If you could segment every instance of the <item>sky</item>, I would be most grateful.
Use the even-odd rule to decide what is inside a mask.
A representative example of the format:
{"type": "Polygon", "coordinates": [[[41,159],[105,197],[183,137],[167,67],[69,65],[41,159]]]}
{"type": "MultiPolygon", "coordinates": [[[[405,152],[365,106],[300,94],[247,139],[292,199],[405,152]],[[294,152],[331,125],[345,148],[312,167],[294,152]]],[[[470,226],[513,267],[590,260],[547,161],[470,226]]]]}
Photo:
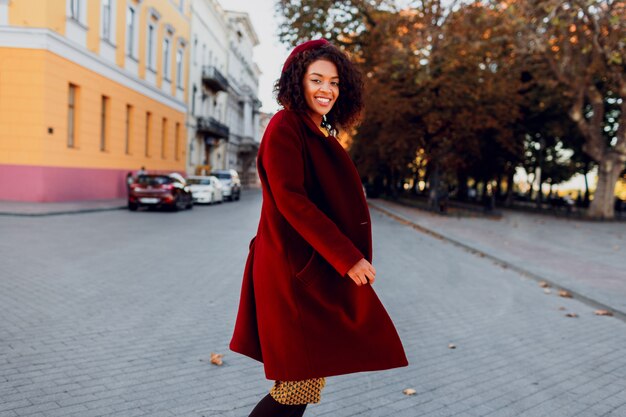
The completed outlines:
{"type": "Polygon", "coordinates": [[[258,46],[254,48],[254,60],[262,71],[259,83],[259,97],[263,104],[261,110],[267,112],[275,112],[280,108],[273,96],[273,84],[279,76],[282,65],[288,55],[289,51],[284,45],[280,44],[276,33],[278,25],[277,20],[274,16],[274,6],[275,0],[218,0],[224,9],[247,12],[249,15],[260,42],[258,46]]]}

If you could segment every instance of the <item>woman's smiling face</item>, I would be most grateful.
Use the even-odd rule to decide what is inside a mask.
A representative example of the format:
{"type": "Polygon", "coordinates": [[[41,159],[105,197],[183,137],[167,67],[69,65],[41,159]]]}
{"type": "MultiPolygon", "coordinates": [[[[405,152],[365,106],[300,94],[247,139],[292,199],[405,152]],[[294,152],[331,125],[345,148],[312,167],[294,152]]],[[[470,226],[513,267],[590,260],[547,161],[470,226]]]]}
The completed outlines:
{"type": "Polygon", "coordinates": [[[336,65],[328,60],[320,59],[311,63],[306,71],[303,82],[305,100],[307,104],[311,118],[319,125],[323,116],[330,112],[339,95],[339,78],[336,65]]]}

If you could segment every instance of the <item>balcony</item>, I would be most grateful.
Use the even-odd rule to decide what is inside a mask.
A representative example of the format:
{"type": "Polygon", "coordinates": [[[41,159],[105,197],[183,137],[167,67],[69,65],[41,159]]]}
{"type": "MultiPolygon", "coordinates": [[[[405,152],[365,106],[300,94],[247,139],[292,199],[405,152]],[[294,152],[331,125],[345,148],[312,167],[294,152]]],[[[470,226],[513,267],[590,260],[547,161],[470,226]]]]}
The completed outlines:
{"type": "Polygon", "coordinates": [[[203,134],[215,138],[220,139],[224,139],[228,140],[229,134],[229,127],[213,118],[214,117],[197,117],[197,133],[203,134]]]}
{"type": "Polygon", "coordinates": [[[215,91],[213,92],[228,91],[229,83],[226,77],[218,70],[213,66],[203,66],[202,75],[202,81],[205,86],[210,90],[215,91]]]}

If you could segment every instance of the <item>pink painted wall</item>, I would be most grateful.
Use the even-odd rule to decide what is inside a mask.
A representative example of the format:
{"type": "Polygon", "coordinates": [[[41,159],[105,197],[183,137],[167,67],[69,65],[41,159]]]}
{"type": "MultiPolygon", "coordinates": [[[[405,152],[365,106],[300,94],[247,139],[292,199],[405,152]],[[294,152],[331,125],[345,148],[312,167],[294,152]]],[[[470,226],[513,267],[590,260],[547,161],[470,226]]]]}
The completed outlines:
{"type": "Polygon", "coordinates": [[[126,184],[125,180],[128,170],[76,168],[50,167],[19,165],[0,165],[0,200],[35,202],[51,202],[126,198],[126,184]]]}

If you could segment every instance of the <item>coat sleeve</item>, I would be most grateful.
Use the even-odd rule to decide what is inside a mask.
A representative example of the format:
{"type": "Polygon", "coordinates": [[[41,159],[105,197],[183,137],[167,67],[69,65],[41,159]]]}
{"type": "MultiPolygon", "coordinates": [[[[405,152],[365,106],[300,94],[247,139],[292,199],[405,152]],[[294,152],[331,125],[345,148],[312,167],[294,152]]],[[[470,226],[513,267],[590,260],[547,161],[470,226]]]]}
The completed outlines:
{"type": "Polygon", "coordinates": [[[264,139],[265,143],[261,159],[270,190],[278,210],[288,222],[341,276],[345,276],[349,269],[364,256],[334,222],[308,198],[304,185],[304,169],[303,152],[301,140],[293,127],[284,120],[274,127],[264,139]]]}

